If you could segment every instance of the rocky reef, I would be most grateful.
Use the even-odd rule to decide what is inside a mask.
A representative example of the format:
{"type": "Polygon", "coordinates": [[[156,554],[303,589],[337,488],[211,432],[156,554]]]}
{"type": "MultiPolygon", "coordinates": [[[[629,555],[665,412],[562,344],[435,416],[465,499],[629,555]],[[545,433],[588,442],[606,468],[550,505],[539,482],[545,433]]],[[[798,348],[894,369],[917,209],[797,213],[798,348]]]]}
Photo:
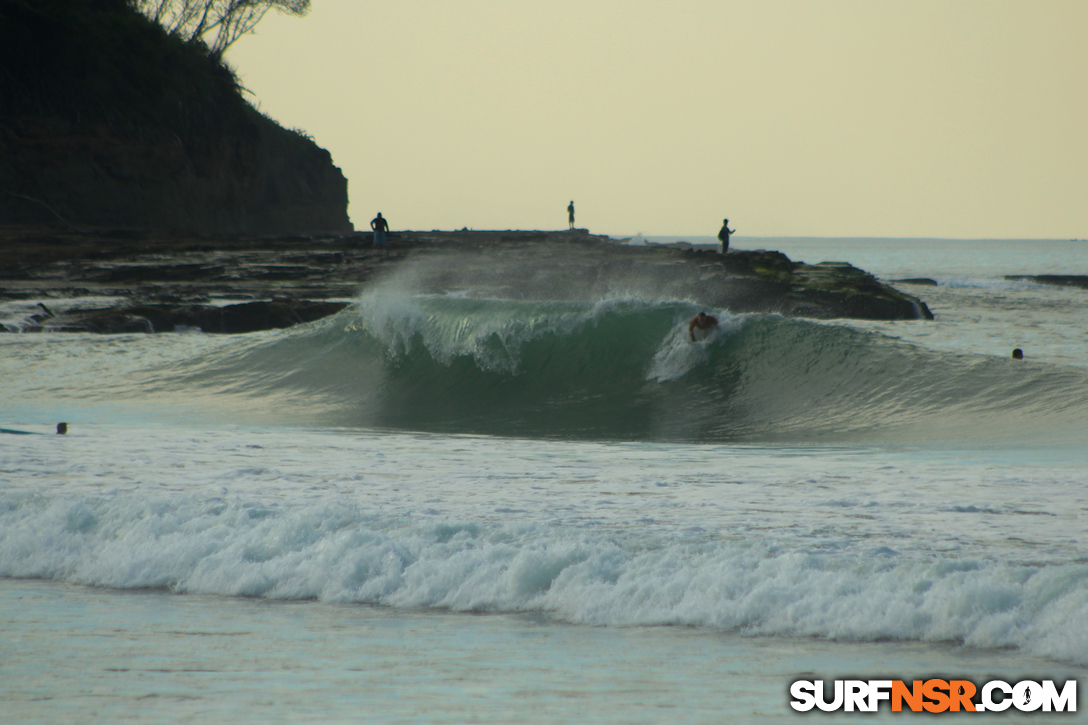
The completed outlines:
{"type": "Polygon", "coordinates": [[[845,262],[810,264],[793,261],[777,251],[732,250],[724,256],[712,249],[652,245],[632,246],[579,230],[572,232],[519,231],[414,233],[412,239],[422,243],[412,256],[415,261],[428,254],[440,260],[414,273],[421,291],[442,292],[469,278],[474,289],[491,288],[497,299],[563,299],[572,296],[583,299],[648,294],[658,298],[685,300],[734,312],[772,312],[790,316],[817,318],[898,319],[932,319],[932,315],[923,301],[897,290],[845,262]]]}
{"type": "MultiPolygon", "coordinates": [[[[778,300],[759,311],[775,311],[785,315],[819,318],[838,317],[881,320],[908,319],[934,319],[925,303],[878,280],[872,275],[845,262],[823,262],[816,264],[792,261],[782,253],[773,251],[734,251],[720,257],[723,268],[727,273],[752,276],[768,288],[762,297],[778,300]],[[771,286],[777,287],[777,295],[771,286]]],[[[715,253],[701,252],[704,257],[715,253]]]]}
{"type": "Polygon", "coordinates": [[[126,230],[89,232],[37,226],[0,227],[0,331],[24,332],[150,333],[198,330],[208,333],[237,333],[284,327],[317,319],[344,309],[364,287],[400,272],[409,272],[417,293],[447,293],[467,284],[503,299],[593,298],[637,289],[735,312],[769,312],[815,318],[913,319],[933,317],[923,302],[883,284],[867,273],[844,263],[809,265],[792,261],[778,252],[733,251],[724,256],[712,251],[628,246],[609,238],[581,232],[511,231],[394,232],[385,247],[374,248],[371,234],[198,238],[126,230]]]}
{"type": "Polygon", "coordinates": [[[1065,275],[1045,274],[1043,275],[1006,275],[1004,278],[1011,281],[1029,281],[1039,284],[1043,284],[1055,286],[1067,286],[1088,289],[1088,276],[1082,275],[1065,275]]]}

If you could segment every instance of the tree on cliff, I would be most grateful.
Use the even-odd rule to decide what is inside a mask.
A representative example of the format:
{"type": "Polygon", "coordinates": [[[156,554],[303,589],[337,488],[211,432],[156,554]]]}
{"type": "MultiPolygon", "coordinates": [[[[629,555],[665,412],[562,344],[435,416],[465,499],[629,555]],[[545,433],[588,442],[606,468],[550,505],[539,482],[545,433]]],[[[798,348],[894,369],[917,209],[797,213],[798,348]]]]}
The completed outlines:
{"type": "Polygon", "coordinates": [[[205,40],[213,58],[220,59],[225,51],[242,36],[252,31],[269,10],[274,9],[280,12],[300,17],[306,14],[310,7],[310,0],[127,0],[129,5],[160,25],[168,31],[188,41],[205,40]],[[215,38],[207,44],[206,36],[215,38]]]}

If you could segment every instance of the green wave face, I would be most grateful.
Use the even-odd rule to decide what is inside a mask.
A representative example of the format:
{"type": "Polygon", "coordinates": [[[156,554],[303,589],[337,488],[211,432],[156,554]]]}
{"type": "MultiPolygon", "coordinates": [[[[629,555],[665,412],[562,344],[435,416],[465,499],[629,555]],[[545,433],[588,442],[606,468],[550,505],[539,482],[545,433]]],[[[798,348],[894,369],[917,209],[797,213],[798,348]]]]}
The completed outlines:
{"type": "Polygon", "coordinates": [[[253,341],[241,341],[170,368],[161,381],[267,402],[267,413],[290,421],[294,410],[317,410],[305,421],[322,425],[372,427],[435,432],[601,440],[830,442],[1012,441],[1081,442],[1086,434],[1088,376],[1080,369],[1033,367],[988,357],[954,355],[922,349],[888,336],[834,324],[712,310],[722,324],[706,341],[690,342],[687,322],[700,308],[689,302],[618,298],[593,301],[508,300],[454,295],[410,295],[371,293],[334,318],[253,341]]]}

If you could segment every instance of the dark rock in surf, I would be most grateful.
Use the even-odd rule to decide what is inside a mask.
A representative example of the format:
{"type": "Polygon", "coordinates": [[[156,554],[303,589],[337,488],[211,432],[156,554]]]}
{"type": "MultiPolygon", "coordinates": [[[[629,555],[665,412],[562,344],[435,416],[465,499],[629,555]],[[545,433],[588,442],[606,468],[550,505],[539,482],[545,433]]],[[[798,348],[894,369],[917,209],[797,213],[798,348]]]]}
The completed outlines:
{"type": "Polygon", "coordinates": [[[1016,281],[1030,281],[1039,284],[1062,286],[1069,286],[1088,289],[1088,276],[1084,275],[1061,275],[1048,274],[1044,275],[1005,275],[1005,280],[1016,281]]]}
{"type": "MultiPolygon", "coordinates": [[[[629,287],[635,283],[656,293],[736,312],[774,312],[789,316],[825,319],[845,317],[864,319],[933,319],[926,303],[880,282],[871,275],[842,261],[812,265],[793,261],[778,251],[731,251],[725,255],[707,249],[620,245],[608,238],[585,234],[535,232],[536,238],[514,237],[512,232],[472,232],[471,236],[444,232],[410,233],[413,240],[428,243],[413,248],[410,260],[426,255],[441,255],[454,250],[476,254],[476,258],[463,254],[455,258],[462,278],[471,278],[475,284],[494,284],[497,293],[546,300],[551,293],[569,294],[574,289],[590,295],[609,294],[608,282],[629,287]],[[546,253],[551,273],[536,263],[546,253]],[[505,261],[501,273],[494,270],[498,261],[505,261]],[[554,289],[559,274],[563,290],[554,289]]],[[[444,288],[436,279],[434,292],[444,288]]]]}
{"type": "Polygon", "coordinates": [[[157,331],[174,331],[180,327],[197,328],[203,332],[232,334],[271,329],[281,329],[316,320],[334,314],[347,307],[347,302],[339,302],[281,299],[276,299],[269,301],[257,301],[224,306],[154,307],[134,308],[131,312],[142,314],[158,321],[157,331]]]}
{"type": "Polygon", "coordinates": [[[348,303],[342,302],[280,299],[268,301],[258,301],[221,306],[193,304],[183,305],[155,304],[142,304],[118,310],[111,309],[74,310],[25,331],[112,333],[149,333],[188,330],[210,333],[231,334],[285,328],[329,316],[345,308],[348,303]]]}
{"type": "Polygon", "coordinates": [[[729,302],[723,306],[735,311],[771,311],[790,316],[820,318],[847,318],[885,320],[908,319],[934,319],[927,305],[916,297],[901,292],[879,281],[872,275],[845,262],[824,262],[813,264],[792,261],[781,252],[734,250],[722,256],[716,252],[691,250],[688,254],[712,262],[717,258],[731,283],[737,278],[748,280],[750,292],[747,299],[736,300],[734,295],[724,292],[721,297],[729,302]]]}

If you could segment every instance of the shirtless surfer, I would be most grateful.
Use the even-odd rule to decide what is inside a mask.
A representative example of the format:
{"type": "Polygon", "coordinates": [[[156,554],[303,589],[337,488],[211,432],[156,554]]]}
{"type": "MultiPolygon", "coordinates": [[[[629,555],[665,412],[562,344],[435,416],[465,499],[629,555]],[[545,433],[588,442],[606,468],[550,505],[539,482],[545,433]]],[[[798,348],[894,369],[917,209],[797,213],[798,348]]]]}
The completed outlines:
{"type": "Polygon", "coordinates": [[[692,342],[696,342],[695,329],[705,331],[699,339],[705,339],[709,332],[718,326],[718,320],[715,316],[708,315],[704,312],[701,312],[692,318],[689,324],[689,335],[692,342]]]}

